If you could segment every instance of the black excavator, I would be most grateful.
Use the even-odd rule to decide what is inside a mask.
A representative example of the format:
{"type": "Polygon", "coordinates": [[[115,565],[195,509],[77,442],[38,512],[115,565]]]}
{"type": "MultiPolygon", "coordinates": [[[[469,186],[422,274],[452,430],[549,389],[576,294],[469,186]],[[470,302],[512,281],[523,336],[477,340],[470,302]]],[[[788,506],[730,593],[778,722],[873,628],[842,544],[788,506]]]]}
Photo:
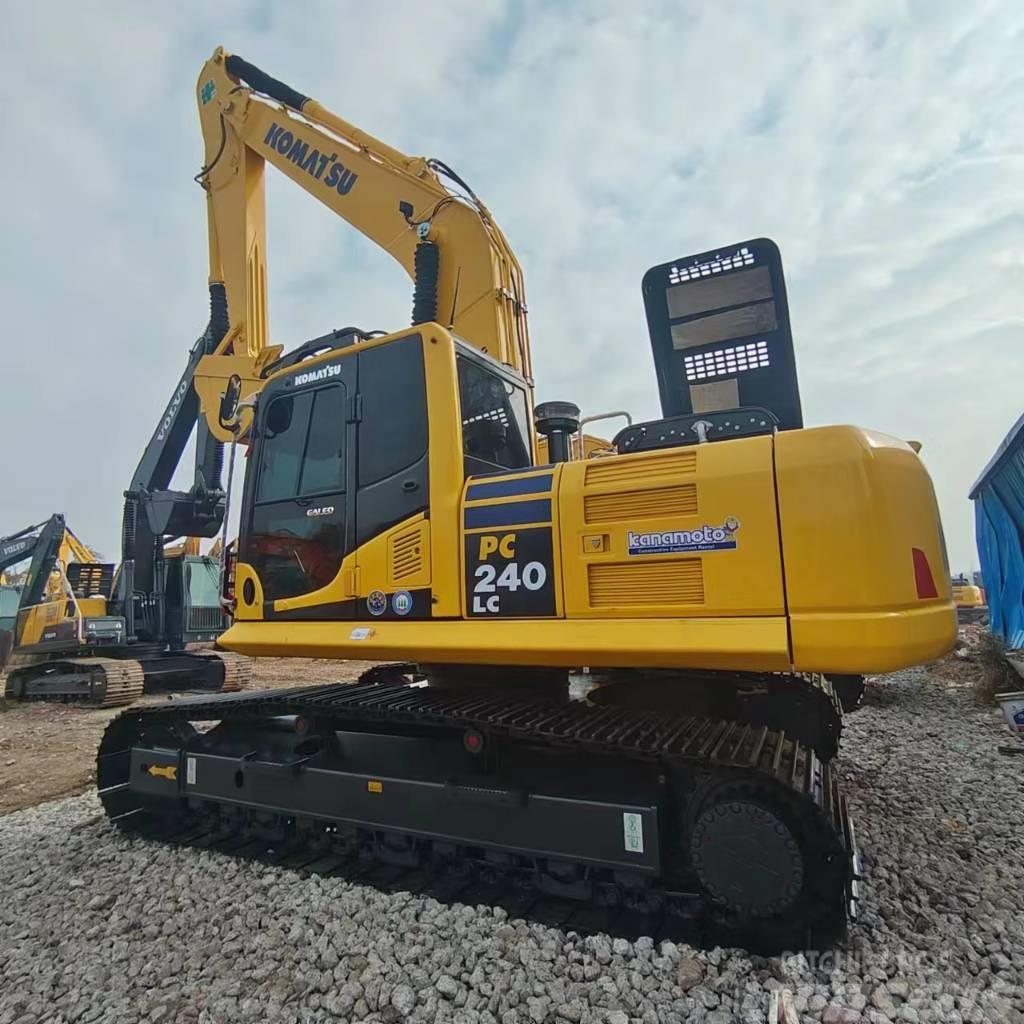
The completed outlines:
{"type": "Polygon", "coordinates": [[[212,438],[204,421],[197,422],[198,400],[191,382],[198,362],[215,345],[220,325],[213,319],[190,352],[187,365],[144,451],[124,498],[121,564],[72,561],[65,565],[59,557],[65,528],[63,515],[0,542],[0,552],[10,547],[9,565],[33,557],[18,600],[17,619],[6,641],[10,648],[5,690],[7,700],[54,700],[108,706],[129,704],[146,692],[239,690],[251,678],[251,659],[231,652],[193,646],[214,643],[229,624],[221,600],[220,559],[183,552],[173,557],[165,549],[168,542],[181,537],[214,537],[224,524],[226,496],[221,481],[224,445],[212,438]],[[197,431],[195,481],[188,491],[171,490],[170,482],[194,427],[197,431]],[[44,600],[48,580],[54,571],[63,573],[63,593],[44,600]]]}

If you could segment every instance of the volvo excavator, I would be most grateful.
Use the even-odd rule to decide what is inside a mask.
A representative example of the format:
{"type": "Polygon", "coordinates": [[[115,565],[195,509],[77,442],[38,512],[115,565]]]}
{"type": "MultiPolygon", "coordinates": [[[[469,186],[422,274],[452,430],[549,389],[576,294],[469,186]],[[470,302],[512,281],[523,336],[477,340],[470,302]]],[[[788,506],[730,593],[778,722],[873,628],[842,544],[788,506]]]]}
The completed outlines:
{"type": "Polygon", "coordinates": [[[855,908],[859,872],[853,828],[832,766],[842,723],[841,689],[854,699],[862,677],[935,659],[951,648],[957,633],[937,504],[929,476],[914,446],[872,429],[803,425],[780,255],[764,238],[678,259],[649,270],[642,285],[664,416],[625,425],[607,446],[585,444],[576,405],[551,401],[534,409],[526,298],[521,267],[486,205],[446,163],[402,154],[237,56],[218,49],[198,76],[213,321],[221,326],[194,371],[201,421],[217,441],[248,447],[230,626],[220,643],[244,654],[379,661],[358,683],[251,692],[128,709],[109,724],[98,752],[98,789],[109,818],[127,833],[263,856],[296,868],[343,873],[379,885],[496,904],[568,928],[670,934],[773,950],[831,943],[855,908]],[[268,162],[395,258],[414,280],[412,326],[386,332],[346,327],[284,351],[268,341],[264,174],[268,162]]]}
{"type": "MultiPolygon", "coordinates": [[[[22,641],[31,642],[56,638],[55,624],[63,620],[72,620],[82,629],[82,610],[70,590],[67,574],[71,566],[96,566],[101,559],[70,530],[61,514],[54,514],[48,519],[0,539],[0,670],[6,666],[22,641]]],[[[83,576],[87,580],[93,577],[88,569],[83,576]]]]}
{"type": "Polygon", "coordinates": [[[105,707],[129,704],[149,691],[238,689],[251,676],[251,659],[227,652],[187,648],[191,645],[215,642],[226,623],[219,595],[220,565],[215,557],[199,555],[199,540],[190,537],[178,547],[153,552],[161,573],[162,633],[144,640],[129,631],[122,585],[124,567],[103,562],[67,528],[64,516],[56,513],[47,520],[0,540],[0,570],[28,562],[17,587],[9,586],[0,591],[4,604],[0,627],[0,668],[6,668],[5,697],[9,700],[56,700],[105,707]]]}

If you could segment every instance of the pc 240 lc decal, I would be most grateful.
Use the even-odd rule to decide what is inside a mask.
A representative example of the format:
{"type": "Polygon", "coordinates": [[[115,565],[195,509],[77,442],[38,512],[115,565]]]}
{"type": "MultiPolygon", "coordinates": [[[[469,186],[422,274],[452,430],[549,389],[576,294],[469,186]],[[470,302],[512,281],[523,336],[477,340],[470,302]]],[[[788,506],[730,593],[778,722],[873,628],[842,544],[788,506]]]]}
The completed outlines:
{"type": "Polygon", "coordinates": [[[706,524],[691,530],[678,530],[643,532],[628,531],[627,540],[628,554],[632,556],[725,550],[734,550],[737,546],[736,535],[740,527],[738,519],[729,515],[721,526],[706,524]]]}

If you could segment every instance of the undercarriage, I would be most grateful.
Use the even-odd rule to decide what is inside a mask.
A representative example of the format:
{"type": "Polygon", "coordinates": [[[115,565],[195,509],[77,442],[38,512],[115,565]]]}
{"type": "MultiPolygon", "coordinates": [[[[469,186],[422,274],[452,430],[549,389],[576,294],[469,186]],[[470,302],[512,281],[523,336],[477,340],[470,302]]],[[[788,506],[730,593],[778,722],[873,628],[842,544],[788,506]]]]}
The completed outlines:
{"type": "Polygon", "coordinates": [[[6,672],[5,699],[20,701],[51,701],[80,704],[96,707],[113,707],[131,704],[145,694],[187,691],[238,691],[251,678],[251,660],[233,653],[212,650],[167,652],[158,645],[137,644],[110,650],[98,649],[65,653],[59,656],[17,656],[6,672]]]}
{"type": "Polygon", "coordinates": [[[127,833],[267,858],[294,868],[363,879],[371,884],[465,901],[502,904],[516,914],[573,929],[672,936],[768,951],[829,945],[842,931],[856,904],[858,867],[852,828],[832,768],[785,729],[651,707],[547,699],[533,691],[429,686],[409,665],[374,669],[358,683],[196,698],[127,710],[109,724],[98,754],[97,785],[108,816],[127,833]]]}

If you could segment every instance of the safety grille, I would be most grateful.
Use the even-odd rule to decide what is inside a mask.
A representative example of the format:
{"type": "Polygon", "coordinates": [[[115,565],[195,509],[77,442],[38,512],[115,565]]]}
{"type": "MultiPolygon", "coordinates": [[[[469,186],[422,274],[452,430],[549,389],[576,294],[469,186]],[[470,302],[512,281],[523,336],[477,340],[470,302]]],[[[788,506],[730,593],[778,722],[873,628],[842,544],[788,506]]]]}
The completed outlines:
{"type": "Polygon", "coordinates": [[[588,581],[590,605],[594,608],[661,605],[696,605],[704,602],[702,561],[698,559],[618,564],[592,564],[588,566],[588,581]]]}
{"type": "Polygon", "coordinates": [[[674,486],[607,494],[587,494],[584,499],[584,515],[586,523],[591,524],[667,516],[692,515],[697,512],[697,492],[695,484],[683,484],[674,486]]]}
{"type": "Polygon", "coordinates": [[[720,376],[731,376],[751,370],[768,367],[770,363],[770,359],[767,340],[760,340],[755,342],[723,347],[717,349],[685,356],[685,368],[688,381],[720,376]]]}
{"type": "Polygon", "coordinates": [[[224,629],[225,625],[220,607],[210,607],[196,606],[188,609],[186,627],[187,632],[218,632],[224,629]]]}
{"type": "Polygon", "coordinates": [[[697,454],[694,450],[664,452],[640,459],[626,457],[610,458],[593,462],[586,467],[585,486],[613,485],[628,482],[642,482],[646,484],[664,484],[675,483],[679,476],[696,473],[697,454]]]}
{"type": "Polygon", "coordinates": [[[79,598],[102,597],[109,597],[111,589],[115,566],[111,564],[99,563],[72,563],[67,566],[67,578],[74,594],[79,598]]]}
{"type": "Polygon", "coordinates": [[[742,247],[730,255],[690,266],[678,266],[674,265],[670,268],[669,277],[670,283],[677,284],[754,264],[756,256],[746,247],[742,247]]]}
{"type": "Polygon", "coordinates": [[[392,583],[399,583],[417,575],[422,572],[424,563],[424,537],[422,524],[418,524],[415,528],[392,538],[389,547],[389,576],[392,583]]]}

